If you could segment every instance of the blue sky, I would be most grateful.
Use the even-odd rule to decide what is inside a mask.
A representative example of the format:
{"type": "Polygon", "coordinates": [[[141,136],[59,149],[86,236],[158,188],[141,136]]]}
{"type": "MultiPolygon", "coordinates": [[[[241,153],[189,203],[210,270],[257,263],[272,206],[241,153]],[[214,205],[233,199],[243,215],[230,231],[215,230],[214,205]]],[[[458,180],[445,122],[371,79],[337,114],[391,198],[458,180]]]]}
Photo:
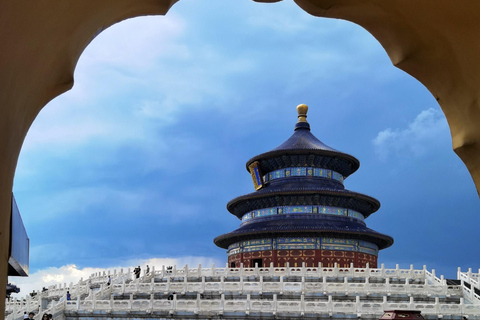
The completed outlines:
{"type": "Polygon", "coordinates": [[[314,18],[289,1],[264,5],[253,1],[181,0],[165,16],[136,18],[117,24],[103,32],[86,48],[75,70],[75,88],[47,104],[31,127],[19,158],[14,185],[14,192],[31,242],[29,267],[33,277],[59,275],[70,267],[78,271],[134,265],[148,261],[175,263],[226,263],[226,252],[213,244],[213,238],[238,227],[239,221],[225,209],[226,203],[234,197],[254,191],[245,164],[247,160],[280,144],[292,134],[296,118],[295,106],[303,102],[310,107],[308,118],[314,134],[327,145],[357,157],[361,163],[360,169],[345,181],[346,188],[378,198],[383,206],[366,221],[368,226],[395,239],[396,244],[380,253],[379,262],[391,267],[395,265],[433,268],[449,277],[455,277],[457,267],[478,269],[480,265],[476,238],[480,217],[480,207],[475,187],[465,166],[452,150],[449,130],[441,109],[426,88],[412,77],[393,66],[379,43],[364,29],[346,21],[314,18]]]}

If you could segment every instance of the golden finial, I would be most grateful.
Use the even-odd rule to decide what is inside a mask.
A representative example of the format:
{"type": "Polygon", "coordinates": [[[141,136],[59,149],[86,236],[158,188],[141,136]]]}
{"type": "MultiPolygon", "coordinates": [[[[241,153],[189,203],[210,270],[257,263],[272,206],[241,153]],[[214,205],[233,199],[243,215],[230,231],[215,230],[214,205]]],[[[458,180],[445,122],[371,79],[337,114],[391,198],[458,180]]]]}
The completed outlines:
{"type": "Polygon", "coordinates": [[[307,119],[308,106],[304,104],[300,104],[295,108],[297,109],[298,117],[298,123],[303,122],[307,122],[306,117],[307,119]]]}

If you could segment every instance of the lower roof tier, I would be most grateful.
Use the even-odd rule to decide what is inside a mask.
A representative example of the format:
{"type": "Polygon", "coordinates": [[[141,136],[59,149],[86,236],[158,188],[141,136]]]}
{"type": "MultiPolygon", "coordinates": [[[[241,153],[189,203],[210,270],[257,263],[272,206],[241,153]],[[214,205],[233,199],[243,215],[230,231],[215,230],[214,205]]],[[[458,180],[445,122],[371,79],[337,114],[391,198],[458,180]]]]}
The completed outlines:
{"type": "Polygon", "coordinates": [[[253,210],[279,206],[304,205],[320,205],[347,208],[360,212],[366,218],[371,214],[379,209],[380,205],[379,201],[372,197],[359,193],[344,189],[341,183],[331,181],[321,178],[304,178],[298,178],[278,179],[279,181],[272,182],[266,187],[252,193],[238,197],[230,201],[227,205],[228,211],[241,219],[243,215],[253,210]]]}
{"type": "Polygon", "coordinates": [[[379,249],[387,248],[393,244],[393,238],[387,235],[382,234],[366,227],[366,224],[360,220],[348,217],[320,215],[316,214],[284,214],[257,219],[249,223],[244,223],[237,229],[229,233],[218,236],[214,239],[214,243],[221,248],[227,249],[229,245],[241,241],[253,239],[283,236],[287,237],[294,235],[298,237],[304,236],[315,237],[347,238],[368,241],[377,245],[379,249]]]}

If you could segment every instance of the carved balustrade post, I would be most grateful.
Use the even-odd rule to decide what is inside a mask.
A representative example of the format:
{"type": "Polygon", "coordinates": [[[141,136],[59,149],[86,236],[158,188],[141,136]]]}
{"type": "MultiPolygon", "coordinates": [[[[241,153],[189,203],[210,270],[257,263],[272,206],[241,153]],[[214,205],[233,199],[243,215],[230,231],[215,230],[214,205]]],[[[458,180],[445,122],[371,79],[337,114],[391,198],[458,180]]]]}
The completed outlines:
{"type": "Polygon", "coordinates": [[[185,293],[187,290],[188,283],[187,278],[187,276],[184,276],[183,279],[183,284],[182,289],[183,287],[182,294],[186,294],[185,293]]]}
{"type": "Polygon", "coordinates": [[[431,295],[429,293],[430,287],[428,279],[425,279],[424,282],[424,291],[423,293],[429,296],[431,295]]]}
{"type": "Polygon", "coordinates": [[[383,296],[382,307],[383,311],[384,310],[388,309],[388,305],[387,296],[383,296]]]}
{"type": "Polygon", "coordinates": [[[301,282],[301,294],[303,295],[305,291],[305,276],[304,276],[302,271],[301,282]]]}
{"type": "Polygon", "coordinates": [[[360,315],[362,310],[361,311],[360,297],[358,294],[355,298],[355,311],[358,317],[360,315]]]}
{"type": "Polygon", "coordinates": [[[409,301],[409,308],[413,309],[414,307],[414,297],[412,296],[410,296],[409,301]]]}
{"type": "Polygon", "coordinates": [[[333,303],[333,298],[330,294],[328,297],[327,309],[327,313],[328,311],[330,315],[331,314],[334,312],[333,303]]]}
{"type": "Polygon", "coordinates": [[[224,280],[225,276],[223,275],[222,275],[220,277],[220,287],[221,293],[224,292],[225,292],[224,284],[224,280]]]}
{"type": "Polygon", "coordinates": [[[225,305],[225,295],[222,291],[221,296],[221,307],[220,305],[221,313],[223,314],[225,310],[224,311],[225,305]]]}
{"type": "Polygon", "coordinates": [[[305,303],[304,292],[302,292],[301,295],[301,303],[300,301],[301,305],[300,306],[301,316],[304,316],[305,312],[305,303]]]}
{"type": "Polygon", "coordinates": [[[282,274],[280,277],[280,294],[283,294],[284,290],[285,290],[284,285],[284,277],[282,274]]]}
{"type": "Polygon", "coordinates": [[[244,282],[243,275],[241,275],[240,278],[240,288],[242,294],[244,290],[244,282]]]}
{"type": "Polygon", "coordinates": [[[435,296],[435,307],[434,309],[436,314],[439,314],[441,311],[441,307],[438,295],[436,298],[435,296]]]}
{"type": "Polygon", "coordinates": [[[263,291],[263,275],[260,275],[259,284],[260,282],[260,293],[259,291],[260,295],[263,291]]]}
{"type": "Polygon", "coordinates": [[[198,312],[200,309],[200,294],[201,293],[197,292],[196,299],[196,307],[195,314],[198,314],[198,312]]]}

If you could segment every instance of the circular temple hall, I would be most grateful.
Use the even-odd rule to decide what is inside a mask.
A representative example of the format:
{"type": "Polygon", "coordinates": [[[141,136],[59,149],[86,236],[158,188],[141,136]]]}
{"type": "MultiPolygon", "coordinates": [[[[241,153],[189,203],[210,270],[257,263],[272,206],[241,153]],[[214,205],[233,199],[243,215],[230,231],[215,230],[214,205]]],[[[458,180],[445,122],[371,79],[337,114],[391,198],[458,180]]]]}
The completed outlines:
{"type": "Polygon", "coordinates": [[[232,232],[218,236],[214,240],[216,245],[227,250],[229,267],[236,267],[264,267],[268,266],[283,267],[288,265],[292,267],[301,266],[313,267],[320,263],[327,267],[333,267],[336,262],[339,267],[367,267],[377,268],[378,251],[394,244],[391,237],[367,228],[365,220],[380,207],[379,201],[369,196],[345,189],[344,180],[359,168],[359,161],[354,157],[331,148],[320,141],[310,131],[310,126],[306,119],[308,108],[305,104],[297,106],[298,118],[293,135],[277,148],[254,157],[247,162],[246,166],[252,177],[255,192],[235,198],[227,204],[227,210],[241,220],[240,227],[232,232]]]}

